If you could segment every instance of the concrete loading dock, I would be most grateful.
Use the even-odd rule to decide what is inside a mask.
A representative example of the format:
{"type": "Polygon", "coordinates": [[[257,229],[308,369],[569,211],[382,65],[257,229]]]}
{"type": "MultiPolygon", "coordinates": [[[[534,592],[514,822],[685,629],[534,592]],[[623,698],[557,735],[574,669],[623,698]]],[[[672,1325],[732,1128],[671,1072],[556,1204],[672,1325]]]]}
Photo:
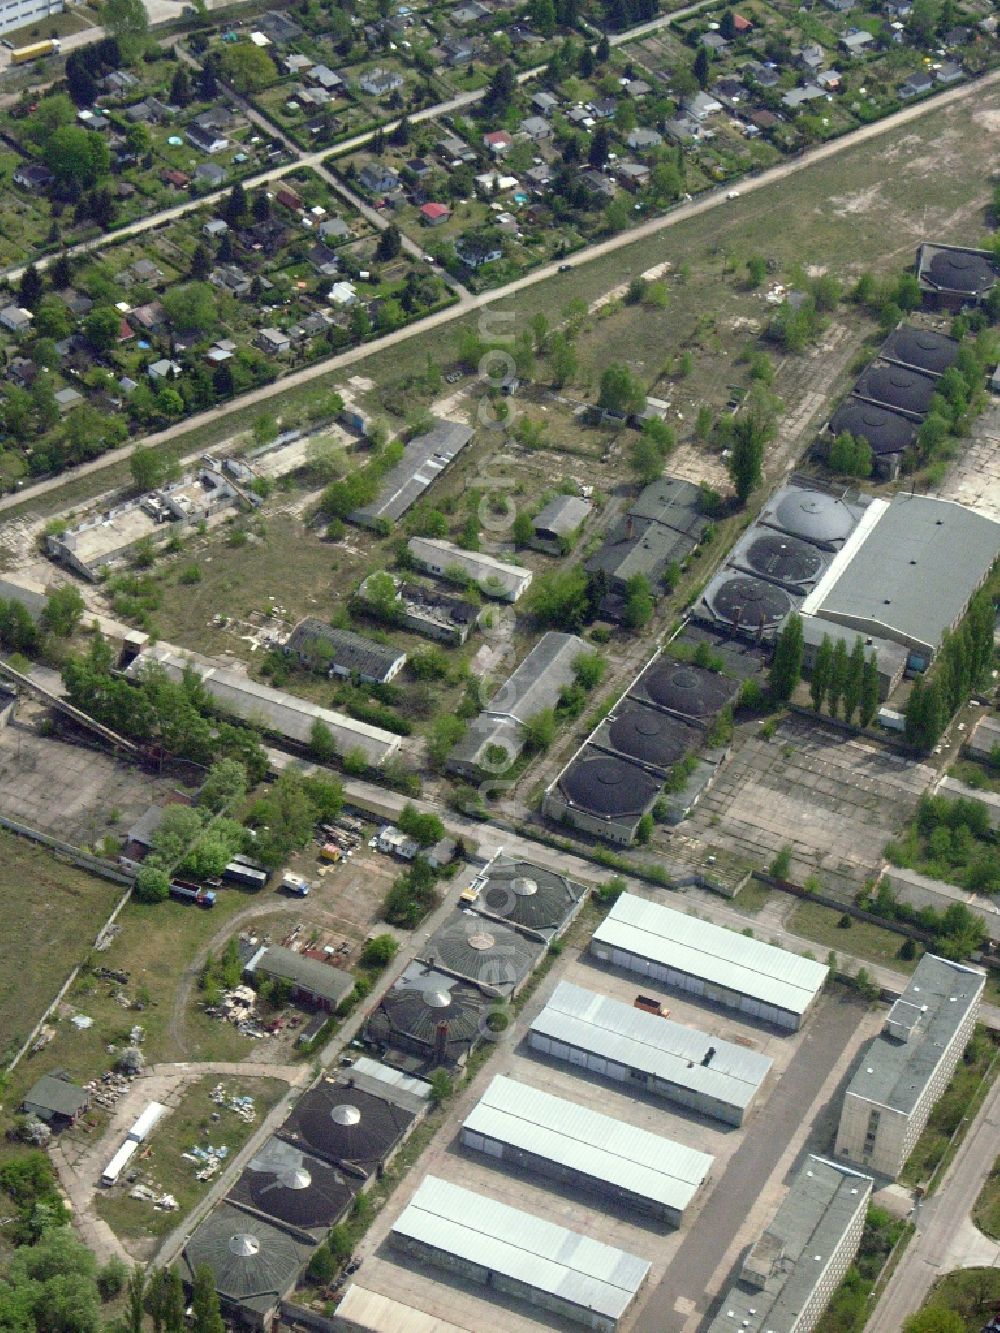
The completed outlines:
{"type": "Polygon", "coordinates": [[[460,1135],[463,1146],[531,1172],[575,1185],[630,1210],[637,1210],[675,1226],[681,1226],[685,1212],[709,1177],[715,1159],[706,1154],[505,1077],[496,1076],[465,1121],[460,1135]]]}
{"type": "Polygon", "coordinates": [[[632,971],[654,982],[677,989],[786,1030],[798,1030],[826,981],[827,966],[672,910],[630,894],[623,894],[592,938],[590,949],[595,958],[632,971]]]}
{"type": "Polygon", "coordinates": [[[725,1123],[741,1126],[773,1064],[769,1058],[670,1020],[655,1016],[567,982],[561,982],[529,1030],[528,1043],[532,1050],[572,1064],[581,1070],[634,1086],[725,1123]]]}

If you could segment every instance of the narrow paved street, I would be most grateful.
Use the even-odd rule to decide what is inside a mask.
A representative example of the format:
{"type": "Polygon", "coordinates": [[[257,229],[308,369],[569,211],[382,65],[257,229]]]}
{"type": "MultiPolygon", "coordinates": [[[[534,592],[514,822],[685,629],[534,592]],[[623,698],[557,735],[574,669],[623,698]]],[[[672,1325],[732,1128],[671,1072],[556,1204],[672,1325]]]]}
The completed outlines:
{"type": "Polygon", "coordinates": [[[969,1218],[979,1192],[992,1168],[1000,1146],[1000,1081],[993,1085],[975,1121],[947,1171],[935,1195],[917,1208],[915,1219],[918,1229],[866,1326],[866,1333],[899,1333],[906,1319],[920,1308],[936,1278],[957,1268],[976,1266],[994,1267],[1000,1257],[1000,1247],[977,1230],[969,1218]]]}

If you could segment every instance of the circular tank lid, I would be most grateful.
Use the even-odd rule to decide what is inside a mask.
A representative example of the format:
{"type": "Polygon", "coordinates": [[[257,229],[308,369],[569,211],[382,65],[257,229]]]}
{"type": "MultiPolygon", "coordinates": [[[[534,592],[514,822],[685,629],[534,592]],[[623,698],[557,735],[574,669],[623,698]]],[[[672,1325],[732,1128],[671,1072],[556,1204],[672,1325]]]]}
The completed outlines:
{"type": "Polygon", "coordinates": [[[331,1119],[340,1126],[350,1126],[358,1124],[361,1118],[361,1114],[359,1108],[351,1104],[339,1104],[330,1111],[331,1119]]]}
{"type": "Polygon", "coordinates": [[[229,1239],[229,1249],[236,1257],[247,1258],[257,1255],[260,1250],[260,1243],[257,1237],[251,1233],[236,1233],[229,1239]]]}
{"type": "Polygon", "coordinates": [[[278,1182],[287,1189],[297,1190],[307,1189],[313,1181],[309,1170],[303,1166],[286,1169],[278,1173],[278,1182]]]}
{"type": "Polygon", "coordinates": [[[535,895],[538,891],[538,884],[534,879],[526,877],[515,877],[512,882],[511,887],[514,894],[519,897],[527,897],[535,895]]]}
{"type": "Polygon", "coordinates": [[[493,947],[495,943],[495,937],[485,931],[478,931],[470,935],[467,940],[469,947],[477,951],[485,951],[493,947]]]}
{"type": "Polygon", "coordinates": [[[431,1008],[441,1009],[449,1007],[451,1002],[451,998],[447,991],[429,989],[423,993],[426,1004],[431,1008]]]}

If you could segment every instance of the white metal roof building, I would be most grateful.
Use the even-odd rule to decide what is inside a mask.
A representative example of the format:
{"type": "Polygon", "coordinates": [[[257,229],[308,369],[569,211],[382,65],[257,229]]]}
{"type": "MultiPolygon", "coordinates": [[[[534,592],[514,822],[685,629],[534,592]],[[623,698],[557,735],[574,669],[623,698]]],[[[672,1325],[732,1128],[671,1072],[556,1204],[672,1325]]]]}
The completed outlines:
{"type": "Polygon", "coordinates": [[[632,895],[623,893],[591,940],[591,951],[595,957],[641,975],[670,988],[688,993],[785,1030],[797,1030],[820,992],[829,970],[825,965],[632,895]]]}
{"type": "Polygon", "coordinates": [[[494,1077],[477,1105],[463,1123],[461,1138],[465,1146],[528,1171],[580,1186],[623,1205],[630,1211],[641,1211],[679,1227],[686,1210],[706,1181],[714,1163],[714,1157],[501,1075],[494,1077]]]}
{"type": "Polygon", "coordinates": [[[487,553],[468,551],[446,540],[422,537],[411,537],[408,543],[409,553],[419,566],[438,576],[449,577],[452,571],[476,584],[485,595],[513,603],[526,591],[532,580],[532,571],[516,564],[504,562],[487,553]]]}
{"type": "Polygon", "coordinates": [[[149,665],[160,666],[171,680],[180,681],[186,670],[193,670],[200,678],[207,693],[221,711],[307,746],[316,720],[321,721],[330,731],[339,754],[361,751],[370,765],[379,765],[399,750],[400,738],[382,729],[319,706],[307,700],[251,679],[240,672],[188,651],[159,642],[143,650],[129,667],[126,675],[136,680],[149,665]]]}
{"type": "Polygon", "coordinates": [[[532,1049],[619,1082],[635,1086],[713,1118],[737,1126],[743,1123],[773,1063],[769,1058],[739,1046],[566,982],[560,982],[546,1005],[529,1027],[528,1042],[532,1049]]]}
{"type": "Polygon", "coordinates": [[[432,1176],[427,1175],[390,1233],[395,1246],[419,1259],[439,1265],[464,1277],[605,1333],[615,1329],[639,1291],[651,1266],[646,1260],[432,1176]]]}

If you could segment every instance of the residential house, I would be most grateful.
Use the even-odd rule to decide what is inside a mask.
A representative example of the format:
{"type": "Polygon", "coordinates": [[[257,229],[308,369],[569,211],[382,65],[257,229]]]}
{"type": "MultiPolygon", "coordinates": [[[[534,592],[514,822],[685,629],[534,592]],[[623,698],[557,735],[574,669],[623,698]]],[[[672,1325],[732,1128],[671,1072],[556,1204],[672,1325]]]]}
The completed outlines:
{"type": "Polygon", "coordinates": [[[222,218],[212,218],[202,226],[202,233],[211,240],[224,234],[228,231],[228,224],[222,218]]]}
{"type": "Polygon", "coordinates": [[[791,110],[797,110],[808,102],[823,98],[826,94],[815,84],[808,84],[788,91],[781,97],[781,104],[791,110]]]}
{"type": "Polygon", "coordinates": [[[703,137],[704,131],[700,121],[689,115],[680,115],[666,122],[664,126],[664,133],[673,141],[681,144],[698,141],[703,137]]]}
{"type": "Polygon", "coordinates": [[[541,91],[534,94],[531,99],[531,105],[537,113],[549,118],[553,116],[559,105],[559,99],[549,92],[541,91]]]}
{"type": "Polygon", "coordinates": [[[446,37],[441,45],[448,64],[452,67],[457,67],[471,63],[475,56],[475,46],[469,39],[456,35],[446,37]]]}
{"type": "Polygon", "coordinates": [[[455,135],[445,135],[436,145],[439,157],[448,165],[461,164],[470,164],[476,160],[476,154],[469,144],[455,135]]]}
{"type": "Polygon", "coordinates": [[[83,1089],[56,1075],[45,1074],[35,1083],[25,1096],[20,1108],[23,1114],[35,1117],[57,1129],[69,1127],[75,1124],[78,1119],[89,1107],[89,1094],[83,1089]]]}
{"type": "Polygon", "coordinates": [[[816,72],[825,64],[825,53],[823,47],[817,43],[809,43],[802,48],[798,55],[798,63],[802,69],[811,74],[816,72]]]}
{"type": "Polygon", "coordinates": [[[702,35],[700,39],[700,44],[707,49],[714,55],[719,55],[727,49],[728,43],[718,31],[710,30],[702,35]]]}
{"type": "Polygon", "coordinates": [[[405,166],[407,171],[418,180],[422,180],[433,172],[433,166],[422,157],[415,157],[407,160],[405,166]]]}
{"type": "MultiPolygon", "coordinates": [[[[773,63],[765,62],[750,61],[742,67],[740,72],[744,79],[750,79],[757,87],[765,89],[776,86],[780,80],[780,72],[773,63]]],[[[822,63],[822,50],[820,49],[820,66],[822,63]]]]}
{"type": "Polygon", "coordinates": [[[251,278],[235,265],[225,264],[215,268],[210,275],[209,280],[212,284],[240,298],[249,294],[252,284],[251,278]]]}
{"type": "Polygon", "coordinates": [[[326,92],[332,94],[346,92],[346,85],[344,79],[335,71],[321,63],[310,68],[305,76],[307,80],[317,85],[326,92]]]}
{"type": "Polygon", "coordinates": [[[52,183],[54,179],[53,173],[42,162],[21,162],[14,170],[12,179],[14,184],[31,193],[36,194],[44,192],[52,183]]]}
{"type": "Polygon", "coordinates": [[[172,359],[162,358],[151,364],[148,368],[147,373],[149,378],[154,381],[169,380],[177,378],[182,372],[179,364],[172,359]]]}
{"type": "Polygon", "coordinates": [[[650,169],[646,164],[638,162],[622,162],[616,164],[615,169],[616,179],[623,187],[633,192],[640,190],[648,184],[650,176],[650,169]]]}
{"type": "Polygon", "coordinates": [[[310,249],[307,255],[307,259],[312,268],[318,273],[323,276],[331,277],[339,271],[340,263],[337,253],[321,242],[319,242],[310,249]]]}
{"type": "Polygon", "coordinates": [[[510,133],[505,130],[489,131],[483,135],[483,143],[492,156],[499,157],[507,153],[513,144],[513,139],[510,133]]]}
{"type": "Polygon", "coordinates": [[[624,85],[624,91],[631,98],[635,100],[639,100],[647,96],[651,93],[652,89],[651,85],[642,79],[633,78],[628,80],[624,85]]]}
{"type": "Polygon", "coordinates": [[[605,199],[613,198],[616,193],[616,188],[614,182],[600,171],[593,169],[582,172],[581,181],[592,195],[605,199]]]}
{"type": "Polygon", "coordinates": [[[552,170],[548,163],[542,162],[531,167],[525,174],[524,179],[532,189],[540,193],[545,191],[552,179],[552,170]]]}
{"type": "Polygon", "coordinates": [[[539,142],[552,137],[552,125],[543,117],[535,115],[527,117],[520,122],[520,131],[535,142],[539,142]]]}
{"type": "Polygon", "coordinates": [[[818,87],[826,93],[838,92],[842,86],[842,77],[836,69],[821,70],[816,76],[815,81],[818,87]]]}
{"type": "Polygon", "coordinates": [[[934,88],[934,76],[930,71],[921,69],[909,76],[898,88],[898,94],[901,99],[908,100],[927,94],[934,88]]]}
{"type": "Polygon", "coordinates": [[[503,258],[502,247],[498,241],[475,235],[464,235],[455,242],[455,250],[458,257],[466,266],[474,270],[492,262],[496,262],[503,258]]]}
{"type": "Polygon", "coordinates": [[[626,138],[626,142],[629,148],[639,151],[646,151],[659,147],[663,142],[663,137],[655,130],[641,127],[637,127],[629,132],[626,138]]]}
{"type": "Polygon", "coordinates": [[[753,28],[753,23],[743,15],[737,13],[733,15],[733,28],[736,33],[741,36],[748,34],[753,28]]]}
{"type": "Polygon", "coordinates": [[[373,161],[365,165],[359,173],[358,178],[361,185],[369,192],[376,195],[390,194],[400,189],[401,184],[400,179],[396,172],[381,162],[373,161]]]}
{"type": "Polygon", "coordinates": [[[0,325],[8,331],[16,335],[24,334],[30,329],[32,316],[29,310],[12,304],[0,309],[0,325]]]}
{"type": "Polygon", "coordinates": [[[229,339],[225,339],[217,342],[206,354],[206,358],[212,365],[219,365],[233,357],[237,347],[236,341],[229,339]]]}
{"type": "Polygon", "coordinates": [[[853,58],[865,54],[875,41],[871,33],[865,30],[851,28],[840,39],[839,44],[842,50],[848,57],[853,58]]]}
{"type": "Polygon", "coordinates": [[[254,341],[258,348],[266,353],[274,355],[285,355],[291,350],[291,342],[288,334],[274,327],[260,329],[254,341]]]}
{"type": "Polygon", "coordinates": [[[451,215],[451,211],[446,205],[436,202],[428,202],[421,206],[420,211],[422,219],[428,226],[437,226],[445,222],[451,215]]]}
{"type": "Polygon", "coordinates": [[[347,307],[356,304],[358,299],[356,291],[352,283],[348,281],[341,281],[333,284],[327,296],[327,300],[332,304],[339,307],[347,307]]]}
{"type": "Polygon", "coordinates": [[[617,100],[611,97],[607,97],[590,104],[590,110],[595,120],[610,120],[614,118],[617,108],[617,100]]]}
{"type": "Polygon", "coordinates": [[[961,80],[964,76],[964,71],[961,65],[953,61],[946,61],[941,64],[936,72],[936,78],[938,83],[947,86],[961,80]]]}
{"type": "Polygon", "coordinates": [[[347,223],[340,217],[326,218],[320,223],[317,232],[321,239],[328,242],[347,239],[352,234],[347,223]]]}
{"type": "Polygon", "coordinates": [[[681,102],[681,109],[698,122],[703,122],[711,116],[723,110],[722,104],[704,91],[699,92],[685,96],[681,102]]]}
{"type": "Polygon", "coordinates": [[[190,183],[190,177],[185,173],[177,169],[170,168],[165,170],[161,174],[161,178],[165,183],[170,185],[177,189],[185,189],[190,183]]]}
{"type": "Polygon", "coordinates": [[[297,75],[311,68],[313,64],[312,60],[306,55],[299,53],[292,53],[285,57],[282,63],[289,74],[297,75]]]}
{"type": "Polygon", "coordinates": [[[301,212],[304,206],[303,201],[299,193],[286,183],[282,183],[279,187],[275,195],[276,202],[293,212],[301,212]]]}
{"type": "Polygon", "coordinates": [[[467,26],[481,21],[489,17],[491,11],[477,0],[465,0],[465,2],[453,10],[450,15],[451,22],[460,26],[467,26]]]}
{"type": "Polygon", "coordinates": [[[363,92],[371,96],[383,96],[401,87],[404,81],[402,75],[396,71],[380,67],[376,67],[363,74],[359,79],[359,86],[363,92]]]}
{"type": "Polygon", "coordinates": [[[214,128],[200,124],[200,118],[190,123],[186,131],[189,142],[197,149],[211,155],[224,151],[229,147],[229,139],[219,131],[214,128]]]}
{"type": "Polygon", "coordinates": [[[72,387],[67,387],[57,391],[54,395],[55,402],[61,414],[65,415],[84,401],[83,395],[72,387]]]}

